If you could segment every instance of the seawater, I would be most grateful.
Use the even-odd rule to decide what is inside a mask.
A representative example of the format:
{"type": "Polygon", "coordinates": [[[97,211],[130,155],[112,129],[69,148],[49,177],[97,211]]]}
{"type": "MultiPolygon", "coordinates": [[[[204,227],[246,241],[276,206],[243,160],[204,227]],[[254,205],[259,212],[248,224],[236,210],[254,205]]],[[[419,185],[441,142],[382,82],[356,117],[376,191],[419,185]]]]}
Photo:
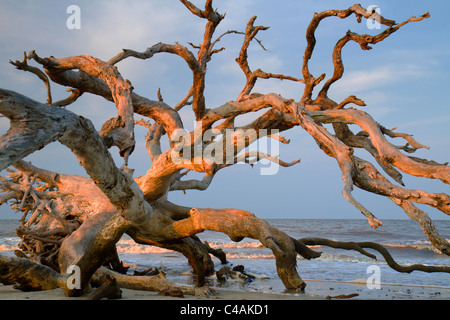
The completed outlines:
{"type": "MultiPolygon", "coordinates": [[[[353,219],[266,219],[268,223],[282,230],[293,238],[318,237],[341,241],[372,241],[384,245],[398,263],[407,265],[415,263],[433,265],[450,266],[450,257],[439,252],[433,248],[417,223],[411,220],[383,220],[383,226],[373,230],[365,220],[353,219]]],[[[298,257],[297,264],[299,275],[306,280],[340,281],[365,282],[370,275],[368,271],[369,266],[374,265],[380,267],[381,283],[427,286],[450,287],[450,273],[428,273],[417,271],[407,274],[398,272],[390,268],[378,252],[368,249],[367,251],[376,255],[378,259],[373,259],[354,251],[330,248],[323,246],[313,246],[312,249],[323,253],[320,258],[309,260],[298,257]]],[[[223,249],[227,255],[228,266],[243,265],[246,272],[256,276],[255,280],[250,283],[239,281],[228,283],[231,289],[253,290],[280,293],[284,291],[284,287],[276,272],[275,261],[272,252],[253,239],[245,239],[237,243],[230,240],[225,234],[209,231],[197,234],[202,241],[208,241],[211,247],[223,249]]],[[[152,246],[138,245],[126,235],[116,244],[120,259],[130,266],[129,272],[143,270],[152,267],[164,271],[169,279],[179,284],[193,284],[191,268],[184,256],[180,253],[152,246]]],[[[20,240],[15,234],[15,229],[18,225],[18,220],[0,220],[0,254],[13,254],[20,240]]],[[[450,220],[439,220],[435,221],[436,229],[443,238],[450,239],[450,220]]],[[[214,276],[208,279],[210,285],[215,286],[219,285],[214,276]]],[[[222,267],[218,259],[212,257],[217,271],[222,267]]]]}

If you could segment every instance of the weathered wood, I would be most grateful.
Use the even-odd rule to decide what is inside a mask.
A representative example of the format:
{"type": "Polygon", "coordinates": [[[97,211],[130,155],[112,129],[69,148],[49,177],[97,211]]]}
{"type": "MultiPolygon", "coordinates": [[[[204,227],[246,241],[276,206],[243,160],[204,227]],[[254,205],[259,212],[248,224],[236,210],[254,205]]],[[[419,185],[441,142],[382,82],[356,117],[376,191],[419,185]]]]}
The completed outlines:
{"type": "Polygon", "coordinates": [[[11,257],[2,255],[0,255],[0,283],[8,284],[17,283],[22,290],[27,291],[35,291],[48,290],[66,286],[67,277],[66,277],[46,266],[38,264],[26,258],[11,257]]]}
{"type": "Polygon", "coordinates": [[[94,281],[100,283],[104,281],[103,279],[108,276],[112,277],[117,280],[118,287],[136,290],[153,291],[162,293],[172,291],[181,291],[183,294],[200,296],[205,295],[212,294],[213,290],[207,287],[196,288],[190,287],[178,286],[166,279],[165,275],[161,272],[156,275],[148,276],[147,275],[141,276],[133,276],[120,274],[102,267],[97,270],[93,277],[94,281]]]}
{"type": "Polygon", "coordinates": [[[228,262],[226,257],[226,253],[221,249],[220,248],[218,249],[211,248],[211,247],[207,241],[204,242],[204,243],[209,253],[210,253],[216,257],[220,260],[221,264],[227,264],[228,262]]]}

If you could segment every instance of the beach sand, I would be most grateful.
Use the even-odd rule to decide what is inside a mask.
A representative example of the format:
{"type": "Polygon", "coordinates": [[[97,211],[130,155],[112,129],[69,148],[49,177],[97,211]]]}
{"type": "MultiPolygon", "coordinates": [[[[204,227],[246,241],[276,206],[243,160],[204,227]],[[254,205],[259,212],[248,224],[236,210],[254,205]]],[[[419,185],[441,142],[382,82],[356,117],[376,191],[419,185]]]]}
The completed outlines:
{"type": "MultiPolygon", "coordinates": [[[[229,290],[225,288],[214,288],[215,294],[208,296],[195,296],[185,295],[184,298],[164,296],[156,292],[141,291],[122,288],[122,300],[204,300],[275,300],[325,300],[329,299],[336,300],[450,300],[450,288],[442,287],[435,287],[404,285],[382,284],[380,289],[368,289],[365,283],[329,281],[322,281],[306,280],[307,284],[307,290],[303,293],[279,293],[281,294],[266,292],[229,290]],[[349,296],[346,298],[337,296],[349,296]]],[[[58,289],[35,292],[24,292],[14,289],[12,285],[4,285],[0,284],[0,300],[83,300],[87,299],[88,295],[77,298],[70,298],[65,296],[63,289],[58,289]]]]}

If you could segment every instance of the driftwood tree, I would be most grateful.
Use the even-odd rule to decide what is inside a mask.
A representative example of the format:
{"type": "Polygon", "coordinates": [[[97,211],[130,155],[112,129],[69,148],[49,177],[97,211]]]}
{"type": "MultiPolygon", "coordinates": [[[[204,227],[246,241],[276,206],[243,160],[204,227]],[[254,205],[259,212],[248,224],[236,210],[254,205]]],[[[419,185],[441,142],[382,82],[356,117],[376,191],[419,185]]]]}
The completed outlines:
{"type": "Polygon", "coordinates": [[[0,113],[10,119],[10,129],[0,139],[0,170],[10,171],[1,180],[0,203],[8,203],[22,215],[17,233],[21,239],[20,248],[15,257],[0,256],[0,280],[4,283],[17,283],[25,289],[38,290],[62,287],[70,297],[88,293],[92,284],[109,283],[106,287],[123,287],[172,292],[176,290],[191,294],[207,293],[203,288],[205,277],[215,272],[210,253],[218,254],[195,236],[206,229],[226,233],[235,242],[247,237],[257,239],[274,253],[278,273],[286,288],[302,290],[306,285],[295,269],[297,254],[309,260],[321,255],[307,246],[317,244],[356,250],[373,257],[364,247],[379,250],[394,269],[403,272],[418,270],[430,272],[450,272],[449,268],[415,265],[406,267],[397,265],[384,248],[374,243],[346,243],[320,239],[294,239],[249,212],[236,209],[218,209],[180,206],[167,201],[167,194],[172,190],[207,189],[219,170],[240,162],[253,163],[261,159],[267,159],[287,168],[299,161],[285,162],[272,155],[247,149],[250,144],[266,136],[284,143],[289,142],[279,133],[294,127],[300,127],[313,137],[322,151],[336,160],[342,173],[343,196],[363,214],[374,229],[383,224],[351,195],[354,186],[389,198],[420,224],[433,246],[445,254],[450,254],[450,244],[436,232],[431,219],[414,204],[425,204],[450,214],[450,197],[446,194],[407,189],[402,182],[402,173],[450,183],[450,169],[446,165],[408,155],[418,149],[427,147],[414,140],[411,135],[390,130],[378,123],[367,113],[351,106],[365,106],[364,101],[352,95],[341,101],[333,101],[327,92],[344,73],[341,51],[348,42],[357,42],[364,51],[388,37],[406,24],[428,18],[428,14],[411,18],[399,24],[356,5],[344,10],[328,10],[314,15],[306,31],[306,49],[303,57],[302,76],[296,77],[251,68],[248,58],[248,47],[266,27],[255,25],[256,17],[250,18],[243,32],[231,30],[217,36],[215,30],[225,16],[213,9],[212,0],[207,0],[203,9],[185,0],[180,1],[193,14],[204,20],[206,24],[201,44],[188,47],[180,44],[158,43],[141,52],[125,49],[107,61],[84,55],[61,58],[39,56],[34,50],[25,54],[24,58],[11,63],[19,69],[33,73],[43,80],[48,92],[47,103],[40,103],[15,92],[0,89],[0,113]],[[124,59],[150,59],[159,53],[170,53],[184,60],[192,72],[192,88],[176,106],[169,106],[158,91],[158,100],[151,100],[134,92],[131,81],[122,78],[118,67],[124,59]],[[181,252],[189,261],[197,278],[197,288],[177,288],[162,276],[128,276],[118,258],[115,245],[125,233],[137,243],[162,247],[181,252]],[[231,34],[238,34],[244,38],[237,60],[246,80],[238,97],[217,107],[207,106],[205,95],[207,65],[222,49],[216,46],[221,38],[231,34]],[[357,34],[349,31],[338,40],[333,50],[334,73],[327,80],[325,74],[314,76],[307,67],[315,49],[315,32],[322,20],[330,17],[347,18],[355,15],[359,23],[363,19],[375,19],[387,28],[376,36],[357,34]],[[57,140],[74,153],[90,178],[63,174],[36,167],[21,159],[57,140]],[[75,102],[80,95],[89,93],[100,96],[115,104],[118,113],[97,130],[89,120],[64,108],[75,102]],[[126,166],[135,146],[134,128],[137,124],[148,128],[145,143],[152,164],[145,175],[133,178],[133,170],[126,166]],[[300,102],[275,93],[261,94],[253,92],[256,80],[272,78],[303,83],[304,89],[300,102]],[[196,128],[191,132],[185,131],[179,110],[192,106],[197,122],[196,128]],[[50,89],[50,82],[68,87],[71,94],[65,100],[53,102],[50,89]],[[233,122],[238,116],[265,109],[261,116],[244,126],[236,127],[233,122]],[[354,148],[366,149],[383,172],[379,172],[374,164],[355,155],[354,148]],[[111,146],[117,146],[125,163],[118,168],[110,153],[111,146]],[[203,180],[187,180],[186,176],[192,171],[205,173],[203,180]],[[79,270],[80,286],[67,285],[75,270],[79,270]],[[391,143],[390,138],[406,139],[406,145],[398,146],[391,143]],[[167,150],[162,149],[161,139],[168,139],[170,146],[167,150]],[[352,123],[361,129],[355,134],[349,127],[352,123]],[[333,133],[322,125],[332,123],[333,133]],[[135,121],[135,114],[147,119],[135,121]],[[29,65],[30,60],[42,68],[29,65]]]}

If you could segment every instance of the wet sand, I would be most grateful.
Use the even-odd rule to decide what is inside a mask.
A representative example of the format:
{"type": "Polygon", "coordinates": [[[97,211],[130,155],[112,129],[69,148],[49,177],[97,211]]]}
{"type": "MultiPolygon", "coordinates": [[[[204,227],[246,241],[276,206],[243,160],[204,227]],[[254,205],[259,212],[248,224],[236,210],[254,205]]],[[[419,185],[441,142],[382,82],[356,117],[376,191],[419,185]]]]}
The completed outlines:
{"type": "MultiPolygon", "coordinates": [[[[450,300],[450,288],[446,287],[417,286],[407,285],[381,284],[380,289],[369,289],[365,283],[349,282],[306,280],[308,285],[304,293],[274,293],[258,291],[243,291],[231,290],[224,288],[214,288],[215,294],[207,296],[195,296],[185,295],[184,298],[164,296],[156,292],[122,289],[122,300],[231,300],[331,300],[445,300],[450,300]]],[[[24,292],[14,289],[12,285],[4,285],[0,284],[0,300],[86,300],[89,295],[77,298],[70,298],[65,296],[62,289],[34,292],[24,292]]]]}

